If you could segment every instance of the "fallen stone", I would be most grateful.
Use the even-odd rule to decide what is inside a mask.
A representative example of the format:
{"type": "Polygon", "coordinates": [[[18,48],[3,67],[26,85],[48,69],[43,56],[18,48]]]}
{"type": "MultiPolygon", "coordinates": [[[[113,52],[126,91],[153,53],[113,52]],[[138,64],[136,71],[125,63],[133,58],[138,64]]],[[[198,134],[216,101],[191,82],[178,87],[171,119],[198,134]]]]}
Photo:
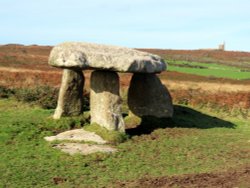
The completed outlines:
{"type": "Polygon", "coordinates": [[[112,153],[117,151],[118,150],[109,146],[103,145],[93,145],[89,144],[73,143],[60,143],[62,144],[57,144],[52,147],[62,150],[60,151],[62,151],[67,153],[71,155],[78,154],[86,155],[98,152],[112,153]]]}
{"type": "Polygon", "coordinates": [[[52,142],[50,141],[62,140],[79,141],[94,142],[99,144],[103,144],[108,143],[98,135],[92,132],[84,130],[85,129],[74,129],[76,130],[71,130],[63,132],[55,136],[50,136],[43,138],[47,141],[52,142]]]}
{"type": "Polygon", "coordinates": [[[127,48],[114,46],[97,44],[89,43],[71,42],[67,42],[58,45],[53,48],[50,54],[49,60],[49,64],[56,67],[63,68],[73,68],[90,69],[109,70],[121,72],[144,73],[155,73],[160,72],[166,70],[166,64],[162,58],[156,55],[127,48]]]}
{"type": "Polygon", "coordinates": [[[84,77],[82,71],[83,70],[76,70],[64,69],[63,72],[62,81],[60,89],[59,94],[57,105],[53,118],[55,119],[59,119],[63,116],[75,116],[79,115],[83,113],[83,95],[84,77]]]}
{"type": "Polygon", "coordinates": [[[167,89],[161,82],[159,78],[154,74],[134,74],[131,80],[129,89],[128,94],[128,104],[129,108],[133,114],[140,117],[147,116],[153,116],[159,118],[163,118],[172,117],[173,113],[173,106],[171,97],[168,90],[167,89]]]}
{"type": "Polygon", "coordinates": [[[115,130],[119,131],[124,132],[125,127],[121,111],[121,106],[122,102],[119,93],[119,78],[118,74],[114,72],[104,71],[96,71],[92,73],[91,77],[90,96],[90,105],[91,123],[96,123],[110,130],[115,130]]]}

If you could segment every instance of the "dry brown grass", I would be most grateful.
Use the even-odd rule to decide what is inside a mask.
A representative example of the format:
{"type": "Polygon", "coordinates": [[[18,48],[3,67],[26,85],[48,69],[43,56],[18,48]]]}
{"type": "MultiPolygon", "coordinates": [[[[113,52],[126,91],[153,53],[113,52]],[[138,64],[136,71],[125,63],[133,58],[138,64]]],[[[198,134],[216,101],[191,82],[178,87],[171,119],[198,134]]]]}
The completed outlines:
{"type": "MultiPolygon", "coordinates": [[[[161,78],[162,81],[167,87],[170,91],[173,98],[174,102],[181,104],[198,105],[210,105],[218,107],[235,108],[240,108],[245,109],[250,108],[250,84],[243,83],[245,84],[230,83],[226,82],[225,83],[221,83],[216,80],[216,82],[207,82],[203,81],[201,82],[174,80],[161,78]]],[[[32,87],[42,85],[46,85],[54,87],[59,87],[61,80],[62,70],[58,69],[53,70],[53,71],[35,70],[16,68],[6,68],[0,67],[0,85],[5,86],[12,88],[21,87],[32,87]]],[[[132,74],[122,74],[121,72],[120,77],[121,90],[127,90],[132,74]]],[[[85,79],[85,89],[89,92],[89,82],[91,71],[84,71],[85,79]]]]}
{"type": "Polygon", "coordinates": [[[196,90],[200,90],[207,91],[211,93],[230,92],[250,92],[250,84],[249,86],[242,84],[238,84],[220,83],[222,84],[217,83],[201,82],[183,81],[182,81],[163,80],[162,79],[163,84],[167,86],[169,88],[179,90],[190,90],[188,89],[196,90]]]}
{"type": "Polygon", "coordinates": [[[8,70],[5,69],[7,68],[1,68],[0,71],[0,85],[5,86],[12,88],[17,87],[31,87],[35,86],[44,85],[59,87],[61,80],[61,72],[57,71],[48,72],[48,71],[33,70],[21,69],[16,69],[12,68],[8,70]]]}

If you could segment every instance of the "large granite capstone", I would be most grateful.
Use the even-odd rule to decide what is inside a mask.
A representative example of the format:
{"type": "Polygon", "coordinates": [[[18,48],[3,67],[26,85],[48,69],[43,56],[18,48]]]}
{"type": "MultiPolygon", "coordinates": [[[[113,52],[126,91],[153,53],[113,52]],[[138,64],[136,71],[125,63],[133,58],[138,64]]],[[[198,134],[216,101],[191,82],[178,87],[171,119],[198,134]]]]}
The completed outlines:
{"type": "Polygon", "coordinates": [[[163,59],[159,56],[152,54],[128,48],[106,45],[88,43],[72,42],[67,42],[55,46],[51,52],[49,59],[49,64],[52,66],[62,68],[89,69],[100,70],[108,70],[120,72],[143,73],[158,73],[166,70],[166,64],[163,59]]]}

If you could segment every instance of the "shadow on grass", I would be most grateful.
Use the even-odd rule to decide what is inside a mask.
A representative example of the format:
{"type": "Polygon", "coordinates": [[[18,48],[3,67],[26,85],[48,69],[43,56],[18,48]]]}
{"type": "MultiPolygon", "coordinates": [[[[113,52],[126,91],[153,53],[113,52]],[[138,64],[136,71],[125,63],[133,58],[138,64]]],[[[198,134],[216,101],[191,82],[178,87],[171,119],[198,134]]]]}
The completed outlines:
{"type": "Polygon", "coordinates": [[[205,129],[222,127],[227,128],[235,128],[236,125],[230,122],[220,119],[219,118],[207,115],[195,110],[190,108],[177,105],[175,105],[174,108],[174,114],[173,118],[157,118],[149,116],[144,117],[143,116],[140,124],[134,128],[127,128],[126,130],[127,134],[131,135],[132,136],[136,135],[149,134],[155,130],[155,129],[162,128],[171,128],[175,127],[186,128],[190,128],[205,129]]]}

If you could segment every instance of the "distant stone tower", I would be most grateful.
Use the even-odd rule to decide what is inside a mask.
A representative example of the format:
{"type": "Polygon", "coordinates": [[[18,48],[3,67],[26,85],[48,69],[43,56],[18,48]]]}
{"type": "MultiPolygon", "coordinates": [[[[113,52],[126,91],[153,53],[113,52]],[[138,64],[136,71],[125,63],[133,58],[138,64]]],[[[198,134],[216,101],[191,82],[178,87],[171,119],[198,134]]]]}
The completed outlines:
{"type": "Polygon", "coordinates": [[[218,47],[218,50],[223,51],[225,51],[225,43],[224,41],[222,45],[221,43],[218,47]]]}

